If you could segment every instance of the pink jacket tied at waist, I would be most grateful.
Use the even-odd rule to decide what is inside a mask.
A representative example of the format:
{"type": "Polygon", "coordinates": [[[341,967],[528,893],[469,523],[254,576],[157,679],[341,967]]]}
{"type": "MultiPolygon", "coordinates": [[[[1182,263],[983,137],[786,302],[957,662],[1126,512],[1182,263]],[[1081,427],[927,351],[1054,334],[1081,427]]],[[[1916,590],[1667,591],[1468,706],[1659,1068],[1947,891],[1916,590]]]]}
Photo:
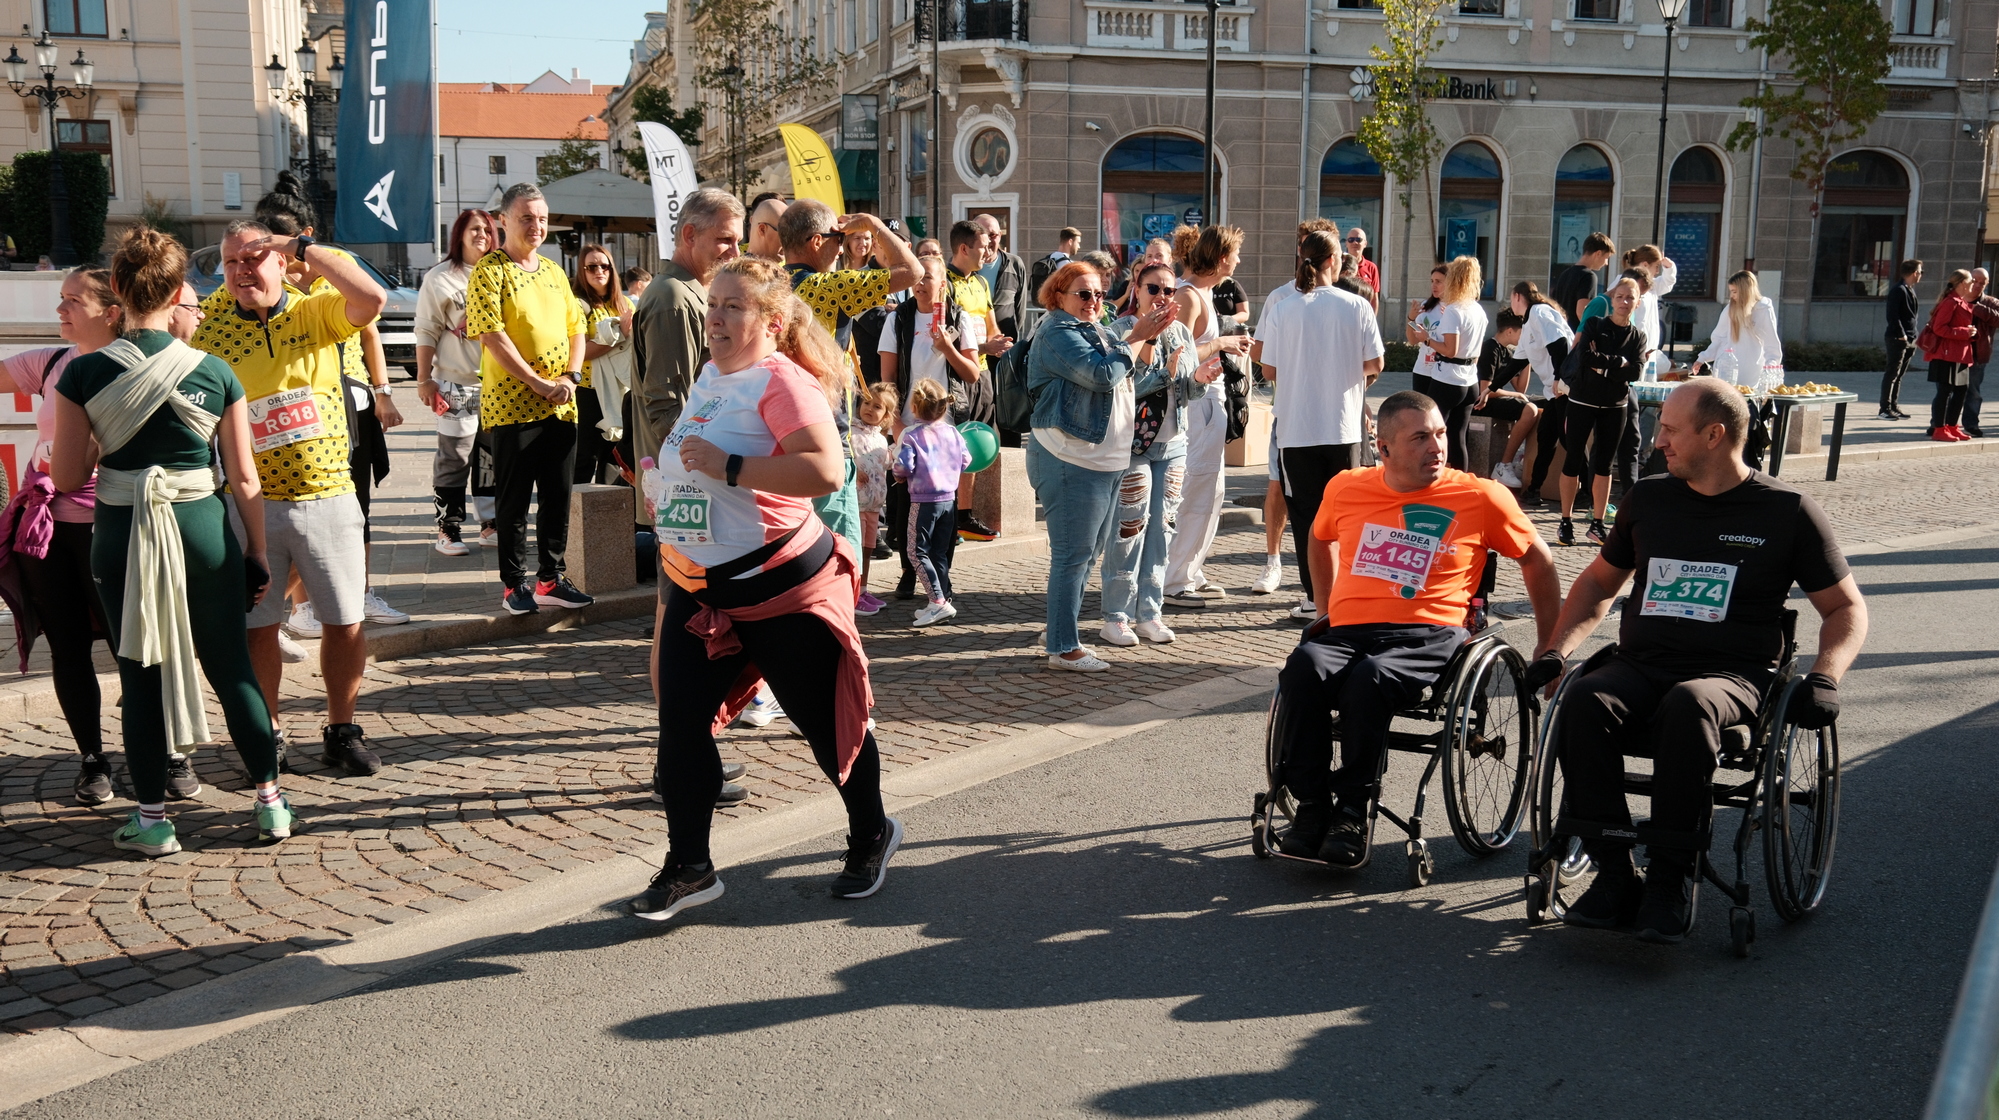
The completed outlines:
{"type": "Polygon", "coordinates": [[[50,476],[30,466],[25,470],[21,489],[0,512],[0,564],[5,564],[8,553],[19,552],[39,559],[45,558],[53,538],[54,517],[50,507],[57,493],[50,476]]]}
{"type": "MultiPolygon", "coordinates": [[[[732,632],[734,621],[756,621],[807,612],[825,621],[843,649],[836,678],[835,729],[840,781],[844,784],[865,740],[872,697],[867,661],[854,620],[854,607],[860,584],[859,558],[846,538],[834,536],[834,556],[811,579],[774,598],[750,607],[718,608],[704,605],[688,622],[685,629],[704,641],[710,660],[740,652],[741,640],[732,632]]],[[[744,710],[760,690],[762,674],[753,663],[745,667],[728,694],[713,724],[718,734],[744,710]]]]}

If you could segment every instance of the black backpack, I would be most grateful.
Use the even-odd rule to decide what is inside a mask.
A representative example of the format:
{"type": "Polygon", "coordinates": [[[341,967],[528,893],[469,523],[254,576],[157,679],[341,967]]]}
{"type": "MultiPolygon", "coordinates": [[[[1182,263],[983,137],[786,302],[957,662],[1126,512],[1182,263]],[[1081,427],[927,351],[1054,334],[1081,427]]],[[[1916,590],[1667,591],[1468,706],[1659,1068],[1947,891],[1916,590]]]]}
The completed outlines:
{"type": "Polygon", "coordinates": [[[1019,338],[1009,350],[998,359],[993,373],[997,424],[1003,432],[1024,433],[1031,429],[1035,399],[1028,386],[1029,356],[1035,331],[1030,330],[1025,337],[1019,338]]]}
{"type": "Polygon", "coordinates": [[[1042,285],[1068,258],[1057,260],[1050,254],[1033,262],[1030,268],[1025,303],[1030,306],[1039,306],[1039,291],[1042,285]]]}
{"type": "Polygon", "coordinates": [[[1242,438],[1247,430],[1249,375],[1243,358],[1233,354],[1223,354],[1223,382],[1226,398],[1225,412],[1226,422],[1225,437],[1227,441],[1234,441],[1242,438]]]}

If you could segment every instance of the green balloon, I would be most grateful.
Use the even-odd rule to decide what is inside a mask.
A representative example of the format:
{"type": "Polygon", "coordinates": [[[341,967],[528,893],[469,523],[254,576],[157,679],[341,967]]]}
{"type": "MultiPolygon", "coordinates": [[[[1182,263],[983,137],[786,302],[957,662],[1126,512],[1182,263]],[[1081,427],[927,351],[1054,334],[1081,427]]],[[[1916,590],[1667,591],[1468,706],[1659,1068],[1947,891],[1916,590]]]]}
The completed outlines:
{"type": "Polygon", "coordinates": [[[998,434],[991,426],[979,421],[968,421],[959,425],[958,430],[965,441],[972,460],[966,470],[974,474],[985,469],[998,459],[1000,444],[998,434]]]}

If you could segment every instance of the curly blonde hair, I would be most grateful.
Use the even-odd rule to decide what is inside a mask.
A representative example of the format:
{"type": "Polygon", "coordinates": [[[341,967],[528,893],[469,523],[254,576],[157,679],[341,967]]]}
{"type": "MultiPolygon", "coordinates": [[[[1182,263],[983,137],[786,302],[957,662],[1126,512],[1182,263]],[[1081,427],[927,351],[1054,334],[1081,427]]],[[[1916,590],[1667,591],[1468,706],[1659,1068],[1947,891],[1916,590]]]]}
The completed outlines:
{"type": "Polygon", "coordinates": [[[1466,255],[1453,259],[1446,267],[1442,303],[1448,305],[1474,301],[1478,299],[1483,287],[1482,269],[1478,258],[1466,255]]]}
{"type": "Polygon", "coordinates": [[[837,403],[857,383],[847,355],[819,322],[811,308],[793,292],[789,274],[781,264],[758,258],[740,257],[723,265],[717,274],[734,276],[757,306],[759,315],[780,321],[776,344],[778,350],[815,377],[831,402],[837,403]]]}

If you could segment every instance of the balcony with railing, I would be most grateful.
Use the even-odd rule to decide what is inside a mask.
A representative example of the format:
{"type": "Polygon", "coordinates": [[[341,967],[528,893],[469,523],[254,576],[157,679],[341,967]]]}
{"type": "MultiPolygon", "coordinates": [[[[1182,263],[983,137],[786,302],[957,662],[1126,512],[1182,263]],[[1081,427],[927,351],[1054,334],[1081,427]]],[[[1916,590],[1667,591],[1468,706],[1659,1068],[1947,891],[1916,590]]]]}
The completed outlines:
{"type": "MultiPolygon", "coordinates": [[[[1086,0],[1086,45],[1093,47],[1163,50],[1205,51],[1208,44],[1208,15],[1204,4],[1194,0],[1086,0]]],[[[1215,18],[1217,51],[1250,51],[1249,32],[1254,9],[1230,3],[1222,5],[1215,18]]]]}
{"type": "MultiPolygon", "coordinates": [[[[935,8],[941,8],[941,41],[946,42],[997,41],[1025,42],[1028,38],[1028,0],[943,0],[935,8]]],[[[915,42],[928,43],[932,38],[933,4],[920,1],[915,10],[915,42]]]]}
{"type": "Polygon", "coordinates": [[[1895,35],[1891,42],[1889,80],[1926,79],[1949,80],[1948,68],[1949,40],[1929,36],[1909,35],[1895,35]]]}

